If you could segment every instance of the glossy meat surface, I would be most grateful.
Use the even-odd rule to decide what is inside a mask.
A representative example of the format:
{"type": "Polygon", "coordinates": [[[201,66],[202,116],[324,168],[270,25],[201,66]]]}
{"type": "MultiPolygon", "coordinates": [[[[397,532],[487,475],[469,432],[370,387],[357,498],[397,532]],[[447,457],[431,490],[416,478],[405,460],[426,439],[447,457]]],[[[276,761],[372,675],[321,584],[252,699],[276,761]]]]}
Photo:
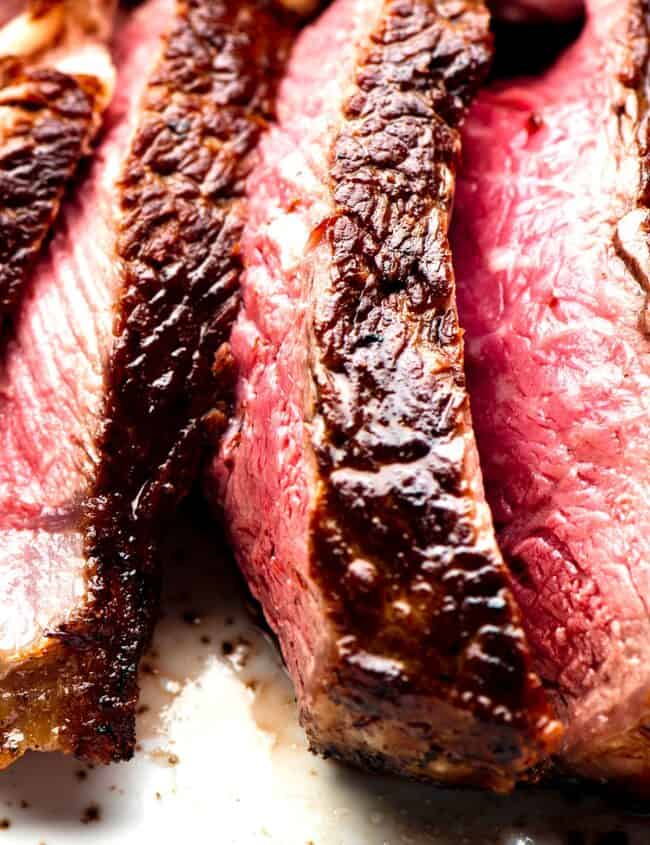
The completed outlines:
{"type": "Polygon", "coordinates": [[[538,670],[567,728],[562,755],[568,766],[588,776],[621,778],[647,790],[650,770],[646,722],[648,718],[650,626],[647,599],[650,582],[650,446],[648,439],[650,348],[647,332],[648,234],[647,106],[649,9],[644,1],[591,0],[585,32],[544,76],[494,85],[480,94],[463,131],[465,165],[459,182],[452,237],[462,323],[465,329],[470,394],[488,497],[538,670]]]}
{"type": "Polygon", "coordinates": [[[281,59],[283,31],[268,18],[263,39],[255,29],[266,13],[264,4],[210,2],[202,0],[150,0],[123,18],[112,49],[120,77],[92,165],[64,207],[53,241],[34,272],[3,362],[0,419],[2,458],[0,462],[0,592],[3,597],[0,618],[0,721],[3,727],[1,763],[7,763],[30,747],[68,751],[99,762],[128,758],[133,752],[138,660],[148,640],[157,599],[160,547],[169,510],[187,490],[196,471],[203,434],[218,435],[227,404],[228,349],[223,347],[237,304],[238,240],[242,225],[243,184],[250,157],[271,108],[275,68],[281,59]]]}
{"type": "Polygon", "coordinates": [[[124,270],[121,294],[116,306],[115,341],[106,375],[101,429],[97,443],[99,457],[85,514],[86,550],[102,580],[95,602],[101,625],[107,627],[110,646],[110,683],[99,690],[102,700],[112,697],[118,719],[125,697],[133,709],[137,698],[136,663],[149,634],[160,571],[160,551],[169,518],[194,481],[205,441],[215,442],[223,430],[232,402],[231,354],[227,343],[239,303],[240,241],[246,209],[244,182],[266,121],[273,115],[275,83],[292,35],[291,26],[269,12],[266,2],[201,0],[177,0],[172,27],[138,113],[138,127],[118,183],[121,214],[116,251],[124,270]]]}
{"type": "Polygon", "coordinates": [[[533,672],[484,500],[464,384],[462,345],[456,317],[451,261],[446,237],[459,141],[456,127],[489,62],[488,16],[480,3],[465,3],[447,18],[445,4],[427,0],[371,4],[365,0],[338,0],[298,41],[278,96],[278,123],[261,142],[261,163],[249,177],[250,215],[244,234],[243,310],[233,333],[232,348],[238,369],[237,418],[211,471],[239,562],[279,638],[300,699],[302,716],[314,749],[379,770],[392,770],[420,778],[505,788],[554,743],[558,733],[533,672]]]}
{"type": "Polygon", "coordinates": [[[103,372],[112,340],[112,303],[121,282],[114,258],[114,187],[137,115],[137,105],[171,7],[155,0],[146,9],[158,12],[156,28],[141,15],[118,30],[112,54],[120,71],[117,96],[111,104],[93,164],[63,209],[52,241],[32,272],[13,331],[3,350],[0,422],[2,457],[0,464],[0,516],[2,556],[0,560],[2,655],[1,713],[3,726],[2,761],[5,765],[28,747],[54,748],[87,753],[91,759],[111,759],[130,741],[116,729],[96,730],[102,719],[92,704],[93,683],[102,680],[102,655],[90,626],[85,636],[67,638],[67,626],[90,608],[97,581],[86,556],[81,525],[84,500],[90,490],[97,454],[94,441],[102,408],[103,372]]]}

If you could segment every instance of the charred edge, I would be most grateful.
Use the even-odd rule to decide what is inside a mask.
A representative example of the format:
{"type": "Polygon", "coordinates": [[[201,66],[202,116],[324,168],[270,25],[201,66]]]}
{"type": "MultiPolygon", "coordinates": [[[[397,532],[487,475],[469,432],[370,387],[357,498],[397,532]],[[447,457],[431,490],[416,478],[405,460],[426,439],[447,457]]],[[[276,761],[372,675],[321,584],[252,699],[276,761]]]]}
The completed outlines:
{"type": "Polygon", "coordinates": [[[32,265],[57,214],[66,187],[80,160],[88,151],[89,143],[95,129],[93,92],[71,77],[53,70],[27,70],[18,60],[0,60],[0,108],[11,111],[3,120],[8,127],[0,133],[0,317],[6,315],[16,306],[32,265]]]}
{"type": "Polygon", "coordinates": [[[214,438],[231,409],[233,373],[227,340],[239,303],[238,285],[241,268],[239,245],[244,213],[244,184],[260,134],[273,111],[275,82],[288,49],[290,29],[260,2],[179,1],[172,31],[163,42],[162,55],[148,85],[139,126],[119,184],[122,214],[117,251],[124,268],[123,289],[117,311],[116,339],[106,378],[105,424],[98,443],[100,457],[94,491],[85,516],[87,554],[95,568],[94,615],[79,625],[92,631],[96,682],[89,691],[89,720],[78,727],[77,753],[88,758],[126,758],[132,754],[138,662],[149,637],[159,590],[158,546],[164,532],[164,523],[196,475],[205,430],[214,438]]]}
{"type": "MultiPolygon", "coordinates": [[[[529,672],[530,659],[498,549],[478,548],[473,497],[466,487],[461,457],[469,418],[447,230],[459,144],[457,126],[488,69],[490,54],[487,13],[482,3],[468,2],[446,19],[444,5],[431,0],[386,0],[381,25],[371,38],[356,71],[356,90],[343,106],[343,125],[332,149],[331,180],[338,217],[328,228],[333,261],[330,286],[316,312],[314,379],[317,389],[316,414],[323,422],[314,445],[325,490],[316,509],[313,526],[313,576],[324,588],[334,625],[347,644],[336,659],[347,675],[339,683],[353,691],[365,671],[372,697],[373,654],[392,656],[407,695],[444,700],[493,725],[511,725],[542,745],[536,727],[551,723],[545,698],[536,677],[529,672]]],[[[524,751],[508,765],[518,769],[532,761],[524,751]]],[[[388,701],[381,703],[383,718],[400,717],[388,701]]],[[[375,685],[380,689],[395,683],[390,677],[375,685]]]]}
{"type": "Polygon", "coordinates": [[[328,744],[323,746],[311,742],[310,750],[325,759],[335,759],[341,763],[379,775],[396,775],[417,783],[437,784],[442,787],[449,786],[450,782],[456,787],[475,788],[478,780],[483,786],[497,792],[508,793],[514,784],[510,778],[505,778],[500,772],[481,765],[481,761],[474,761],[474,765],[470,768],[468,762],[447,754],[441,749],[437,749],[442,761],[440,767],[441,775],[432,777],[428,766],[429,760],[423,760],[420,767],[414,766],[413,759],[407,756],[401,757],[365,748],[352,748],[347,745],[328,744]]]}
{"type": "Polygon", "coordinates": [[[361,685],[347,686],[345,676],[341,672],[337,680],[326,693],[328,698],[324,705],[328,727],[324,732],[321,725],[305,708],[301,713],[301,721],[307,731],[312,749],[327,756],[335,748],[338,759],[376,759],[378,767],[374,770],[398,773],[414,779],[479,785],[502,791],[510,789],[514,782],[515,764],[528,757],[521,733],[514,725],[499,725],[485,731],[485,726],[447,702],[434,701],[430,698],[404,706],[408,699],[397,693],[390,696],[375,690],[375,696],[361,685]],[[392,697],[398,706],[386,708],[386,699],[392,697]]]}

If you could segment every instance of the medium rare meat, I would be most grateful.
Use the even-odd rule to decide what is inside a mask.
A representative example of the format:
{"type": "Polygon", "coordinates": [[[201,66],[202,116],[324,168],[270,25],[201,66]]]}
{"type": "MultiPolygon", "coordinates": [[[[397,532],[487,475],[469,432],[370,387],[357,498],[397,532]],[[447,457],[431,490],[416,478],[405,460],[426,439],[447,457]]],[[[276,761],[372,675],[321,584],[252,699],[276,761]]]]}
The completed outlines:
{"type": "Polygon", "coordinates": [[[112,94],[114,74],[103,40],[110,33],[114,4],[105,1],[90,23],[62,2],[49,3],[44,11],[36,4],[0,29],[0,317],[10,312],[16,304],[33,263],[58,212],[64,192],[82,157],[90,152],[90,143],[99,126],[101,114],[112,94]]]}
{"type": "Polygon", "coordinates": [[[70,76],[48,69],[31,70],[13,59],[0,60],[0,313],[8,313],[15,305],[30,268],[58,212],[63,193],[82,157],[89,152],[90,142],[98,126],[94,77],[82,82],[70,76]]]}
{"type": "Polygon", "coordinates": [[[562,758],[572,769],[587,776],[617,778],[647,792],[650,781],[650,616],[647,609],[650,580],[650,441],[648,434],[650,355],[646,298],[650,271],[649,230],[648,109],[650,7],[640,0],[590,0],[586,27],[577,42],[541,77],[494,84],[480,94],[464,129],[464,169],[459,182],[452,237],[462,323],[466,332],[469,387],[487,493],[539,673],[566,727],[562,758]]]}
{"type": "Polygon", "coordinates": [[[237,418],[209,472],[209,483],[220,500],[237,557],[279,640],[299,697],[302,719],[314,750],[378,770],[389,770],[424,779],[488,785],[501,790],[554,745],[558,732],[534,672],[485,504],[468,408],[447,231],[459,144],[457,126],[473,93],[485,75],[490,53],[487,13],[480,2],[443,3],[436,0],[337,0],[317,23],[300,35],[278,96],[278,123],[261,141],[261,162],[248,179],[249,217],[243,238],[243,307],[232,336],[232,352],[238,368],[237,418]]]}
{"type": "Polygon", "coordinates": [[[62,212],[51,246],[34,271],[12,339],[4,354],[0,400],[0,550],[1,764],[6,764],[28,748],[59,749],[106,763],[132,754],[137,663],[149,634],[158,583],[157,549],[168,510],[187,489],[197,462],[203,423],[214,437],[227,409],[229,356],[223,345],[236,310],[239,267],[238,245],[245,206],[243,184],[259,134],[271,115],[273,82],[289,37],[263,4],[250,0],[222,3],[213,0],[149,0],[120,25],[113,50],[119,78],[93,165],[62,212]]]}

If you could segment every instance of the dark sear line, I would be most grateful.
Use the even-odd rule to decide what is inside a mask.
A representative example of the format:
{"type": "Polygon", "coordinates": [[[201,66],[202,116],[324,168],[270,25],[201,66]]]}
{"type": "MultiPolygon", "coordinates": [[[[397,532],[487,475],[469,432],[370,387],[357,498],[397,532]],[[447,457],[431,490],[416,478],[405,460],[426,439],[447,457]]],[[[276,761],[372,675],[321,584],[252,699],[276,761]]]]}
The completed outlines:
{"type": "MultiPolygon", "coordinates": [[[[9,635],[22,626],[0,657],[5,672],[0,700],[0,768],[8,765],[30,748],[63,751],[100,763],[128,758],[133,753],[138,660],[150,637],[158,591],[160,543],[169,514],[195,478],[203,439],[219,437],[231,402],[227,337],[238,305],[239,240],[245,215],[244,180],[255,158],[254,149],[273,112],[274,86],[294,31],[294,22],[265,2],[214,3],[210,0],[149,0],[119,18],[111,49],[119,77],[97,153],[73,203],[63,204],[61,227],[32,273],[33,295],[24,299],[15,337],[7,346],[0,425],[5,446],[2,509],[6,563],[17,569],[18,586],[28,598],[17,624],[9,600],[0,626],[9,635]]],[[[90,55],[89,71],[104,66],[90,55]]],[[[79,46],[71,30],[69,47],[79,46]]],[[[14,587],[4,580],[5,596],[14,587]]]]}
{"type": "MultiPolygon", "coordinates": [[[[464,14],[446,19],[443,4],[424,0],[385,2],[382,19],[356,69],[356,88],[344,104],[344,122],[332,149],[331,186],[337,218],[329,230],[332,258],[330,283],[315,305],[316,455],[324,490],[314,513],[312,575],[324,588],[331,616],[341,636],[335,672],[323,681],[329,695],[349,713],[341,718],[404,719],[403,699],[427,703],[413,706],[409,742],[397,762],[378,754],[365,763],[427,776],[427,749],[439,744],[440,778],[457,767],[460,780],[465,758],[476,757],[471,777],[499,787],[545,752],[557,732],[530,658],[497,544],[477,505],[481,494],[471,487],[467,464],[471,423],[463,367],[462,336],[458,325],[452,265],[447,233],[459,147],[458,124],[487,70],[490,55],[481,3],[464,3],[464,14]],[[389,655],[400,676],[383,675],[373,655],[389,655]],[[368,561],[374,575],[354,578],[354,560],[368,561]],[[464,718],[477,719],[476,737],[465,735],[464,718]],[[448,715],[436,715],[436,700],[449,705],[448,715]]],[[[314,725],[314,745],[339,757],[354,757],[344,733],[323,739],[314,725]]]]}
{"type": "Polygon", "coordinates": [[[508,790],[554,749],[562,734],[537,677],[484,497],[469,408],[448,231],[460,146],[459,124],[488,71],[491,55],[489,16],[481,0],[338,0],[297,39],[280,92],[277,126],[261,140],[261,163],[248,180],[251,213],[244,237],[243,309],[233,334],[232,349],[238,365],[238,403],[234,420],[207,477],[224,511],[235,554],[279,641],[296,689],[302,720],[314,750],[373,770],[393,772],[424,780],[508,790]]]}
{"type": "Polygon", "coordinates": [[[97,83],[92,77],[75,78],[51,69],[29,69],[19,60],[12,58],[0,58],[0,318],[4,317],[16,307],[34,262],[58,213],[63,196],[80,161],[90,151],[90,142],[98,127],[99,117],[96,105],[97,83]]]}
{"type": "Polygon", "coordinates": [[[104,733],[108,757],[123,758],[132,754],[138,661],[149,635],[159,584],[157,548],[168,516],[195,478],[205,430],[212,438],[223,428],[231,404],[229,334],[238,307],[239,243],[244,217],[244,183],[258,139],[272,113],[275,83],[289,48],[292,29],[268,3],[251,1],[179,0],[175,22],[145,95],[143,114],[119,183],[122,215],[117,252],[124,269],[123,293],[117,308],[116,342],[106,374],[105,424],[98,440],[99,459],[96,482],[86,515],[86,551],[95,568],[94,618],[83,620],[64,634],[71,640],[89,630],[94,642],[96,670],[107,677],[93,688],[99,721],[80,733],[78,752],[94,754],[104,733]]]}

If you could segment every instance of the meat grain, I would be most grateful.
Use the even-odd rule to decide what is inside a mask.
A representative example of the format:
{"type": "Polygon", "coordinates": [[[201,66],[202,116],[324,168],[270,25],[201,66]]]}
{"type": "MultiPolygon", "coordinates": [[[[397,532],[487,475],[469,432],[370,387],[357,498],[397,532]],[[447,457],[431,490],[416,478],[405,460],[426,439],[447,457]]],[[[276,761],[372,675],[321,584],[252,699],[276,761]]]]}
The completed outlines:
{"type": "Polygon", "coordinates": [[[298,40],[278,96],[278,122],[260,143],[261,161],[248,180],[249,216],[243,237],[243,309],[233,332],[232,349],[238,371],[236,420],[209,472],[208,484],[221,503],[237,558],[279,639],[299,696],[301,716],[314,749],[377,770],[389,770],[424,779],[506,788],[557,741],[558,731],[535,675],[485,503],[469,413],[447,232],[459,146],[458,125],[491,57],[487,12],[480,1],[449,5],[435,0],[338,0],[298,40]]]}
{"type": "Polygon", "coordinates": [[[648,93],[650,9],[644,0],[590,0],[586,28],[576,41],[543,76],[494,84],[480,94],[463,131],[465,166],[459,181],[452,237],[462,322],[466,331],[468,379],[487,493],[539,673],[567,729],[561,755],[565,765],[586,776],[615,778],[647,792],[650,779],[648,732],[650,689],[648,589],[650,582],[650,446],[648,438],[650,358],[646,301],[650,268],[648,248],[648,93]]]}
{"type": "Polygon", "coordinates": [[[79,10],[60,2],[49,3],[43,10],[36,1],[0,28],[0,319],[15,309],[43,243],[58,213],[62,199],[82,158],[90,152],[91,142],[99,127],[103,111],[113,94],[114,72],[106,45],[113,22],[114,4],[105,0],[92,16],[80,17],[79,10]]]}
{"type": "Polygon", "coordinates": [[[188,488],[198,460],[203,428],[214,438],[228,399],[226,338],[238,303],[238,243],[244,212],[243,184],[253,150],[272,107],[274,78],[283,58],[285,31],[258,3],[203,0],[149,0],[123,20],[113,44],[113,57],[120,76],[93,164],[62,212],[52,242],[35,268],[4,358],[0,391],[0,593],[2,597],[0,619],[0,763],[7,764],[28,748],[64,750],[101,763],[129,757],[133,751],[138,659],[148,641],[156,603],[159,575],[158,551],[168,512],[188,488]]]}

